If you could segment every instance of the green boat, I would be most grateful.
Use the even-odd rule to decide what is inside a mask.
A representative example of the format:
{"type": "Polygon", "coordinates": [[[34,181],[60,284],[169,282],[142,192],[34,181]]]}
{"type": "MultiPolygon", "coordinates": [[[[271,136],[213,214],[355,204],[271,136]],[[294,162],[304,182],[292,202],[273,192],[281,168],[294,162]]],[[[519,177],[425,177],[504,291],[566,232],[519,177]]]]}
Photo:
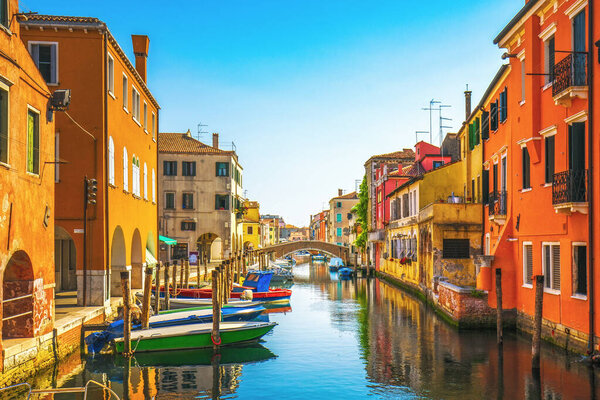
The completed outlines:
{"type": "MultiPolygon", "coordinates": [[[[136,353],[141,352],[161,351],[206,348],[213,346],[211,335],[212,329],[212,323],[200,323],[180,326],[173,326],[143,330],[131,332],[131,347],[136,353]]],[[[270,322],[253,322],[242,321],[238,322],[220,322],[220,338],[222,346],[243,343],[257,340],[273,329],[276,323],[270,322]]],[[[113,340],[115,352],[122,353],[124,349],[124,341],[122,337],[113,340]]]]}

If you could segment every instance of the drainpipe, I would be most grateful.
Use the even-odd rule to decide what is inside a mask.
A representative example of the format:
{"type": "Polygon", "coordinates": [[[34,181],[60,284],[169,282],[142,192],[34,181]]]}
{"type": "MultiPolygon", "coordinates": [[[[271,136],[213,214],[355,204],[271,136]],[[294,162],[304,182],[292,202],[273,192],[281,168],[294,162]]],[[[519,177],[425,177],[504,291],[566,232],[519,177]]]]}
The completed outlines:
{"type": "Polygon", "coordinates": [[[594,287],[595,282],[594,275],[594,247],[595,243],[594,234],[595,227],[594,216],[593,187],[593,173],[594,157],[593,145],[594,145],[592,132],[594,132],[594,64],[593,59],[594,49],[594,42],[593,38],[594,30],[594,1],[588,2],[588,64],[587,72],[588,86],[588,190],[588,224],[589,228],[588,247],[589,261],[588,259],[589,282],[588,286],[589,296],[589,326],[588,353],[592,354],[594,350],[594,341],[595,333],[594,324],[595,304],[594,287]]]}
{"type": "Polygon", "coordinates": [[[104,240],[105,244],[105,267],[106,274],[104,278],[107,292],[110,299],[110,290],[111,282],[109,278],[110,266],[110,252],[109,229],[108,187],[107,182],[108,182],[107,169],[104,162],[106,158],[104,155],[104,151],[106,151],[108,142],[108,107],[107,84],[107,80],[105,74],[107,70],[108,38],[108,30],[104,30],[103,66],[103,94],[102,94],[104,101],[104,127],[103,131],[104,141],[103,139],[104,146],[102,150],[103,191],[104,213],[104,224],[105,236],[104,240]]]}

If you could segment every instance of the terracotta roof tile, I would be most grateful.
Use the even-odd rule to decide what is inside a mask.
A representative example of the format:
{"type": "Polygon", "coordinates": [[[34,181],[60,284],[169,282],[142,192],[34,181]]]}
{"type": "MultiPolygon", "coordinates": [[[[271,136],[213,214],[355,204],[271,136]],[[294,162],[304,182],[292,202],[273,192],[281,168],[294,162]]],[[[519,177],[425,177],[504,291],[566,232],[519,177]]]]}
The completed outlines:
{"type": "Polygon", "coordinates": [[[338,196],[331,199],[358,199],[358,196],[356,191],[350,193],[340,196],[338,196]]]}
{"type": "Polygon", "coordinates": [[[103,22],[97,18],[91,17],[65,16],[51,15],[30,14],[32,15],[20,15],[19,18],[20,21],[28,21],[51,22],[74,23],[82,23],[103,24],[103,22]]]}
{"type": "Polygon", "coordinates": [[[223,150],[207,145],[191,137],[188,131],[187,133],[159,133],[158,140],[158,148],[159,152],[170,153],[199,154],[204,154],[227,155],[235,156],[235,152],[223,150]]]}

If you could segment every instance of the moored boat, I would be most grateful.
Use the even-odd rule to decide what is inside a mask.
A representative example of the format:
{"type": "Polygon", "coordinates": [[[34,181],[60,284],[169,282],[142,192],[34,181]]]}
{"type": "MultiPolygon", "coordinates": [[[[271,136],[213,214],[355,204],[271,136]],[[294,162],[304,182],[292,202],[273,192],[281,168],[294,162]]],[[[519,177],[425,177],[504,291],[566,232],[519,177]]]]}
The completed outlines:
{"type": "MultiPolygon", "coordinates": [[[[212,337],[212,323],[201,323],[181,326],[172,326],[131,332],[131,338],[132,348],[137,352],[165,351],[170,350],[180,350],[211,347],[214,345],[212,337]]],[[[232,344],[243,343],[257,340],[273,329],[276,323],[270,322],[221,322],[220,327],[220,341],[219,345],[223,346],[232,344]]],[[[124,341],[122,337],[113,340],[114,350],[122,354],[124,347],[124,341]]]]}
{"type": "Polygon", "coordinates": [[[337,257],[333,258],[329,261],[329,267],[330,271],[336,271],[340,268],[344,267],[344,263],[342,259],[337,257]]]}
{"type": "Polygon", "coordinates": [[[338,273],[339,277],[342,278],[348,278],[352,276],[354,272],[351,268],[345,267],[341,267],[343,268],[339,268],[338,273]]]}

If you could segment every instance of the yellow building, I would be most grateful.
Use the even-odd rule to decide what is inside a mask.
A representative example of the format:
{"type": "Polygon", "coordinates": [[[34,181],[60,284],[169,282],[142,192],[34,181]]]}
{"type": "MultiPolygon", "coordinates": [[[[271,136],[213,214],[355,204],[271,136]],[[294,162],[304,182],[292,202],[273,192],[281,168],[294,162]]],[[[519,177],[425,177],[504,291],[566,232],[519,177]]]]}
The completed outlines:
{"type": "Polygon", "coordinates": [[[259,203],[255,201],[246,201],[243,203],[244,213],[242,220],[243,226],[243,245],[245,250],[252,249],[256,249],[260,248],[261,239],[260,234],[261,228],[260,220],[259,203]]]}

